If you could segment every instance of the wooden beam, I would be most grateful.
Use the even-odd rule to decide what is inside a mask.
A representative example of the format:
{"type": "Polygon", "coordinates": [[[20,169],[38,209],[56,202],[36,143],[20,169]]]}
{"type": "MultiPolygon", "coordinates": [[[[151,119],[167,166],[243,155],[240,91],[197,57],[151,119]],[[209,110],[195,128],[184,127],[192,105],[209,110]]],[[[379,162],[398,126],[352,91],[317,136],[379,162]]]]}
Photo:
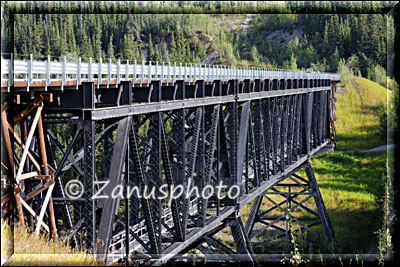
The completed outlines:
{"type": "Polygon", "coordinates": [[[28,154],[30,144],[32,140],[33,135],[35,131],[35,129],[38,123],[39,117],[41,113],[43,107],[42,105],[38,107],[36,114],[32,123],[32,124],[27,140],[26,145],[21,158],[20,163],[16,177],[16,182],[19,183],[20,176],[21,176],[26,159],[26,158],[28,154]]]}
{"type": "Polygon", "coordinates": [[[37,188],[31,192],[25,195],[23,198],[24,201],[28,201],[29,200],[46,189],[48,188],[56,182],[52,179],[51,179],[44,184],[37,188]]]}
{"type": "Polygon", "coordinates": [[[45,98],[41,95],[39,95],[36,99],[29,104],[27,108],[20,113],[14,120],[14,125],[16,125],[19,121],[27,116],[31,111],[37,107],[39,107],[39,105],[44,99],[45,98]]]}
{"type": "MultiPolygon", "coordinates": [[[[27,209],[29,213],[31,213],[34,218],[38,221],[39,221],[39,219],[37,215],[33,210],[25,201],[21,199],[21,202],[23,206],[27,209]]],[[[41,222],[41,224],[46,231],[49,232],[50,232],[50,229],[49,228],[45,223],[41,222]]]]}
{"type": "MultiPolygon", "coordinates": [[[[25,145],[22,142],[22,141],[19,136],[17,132],[15,132],[11,125],[8,123],[7,122],[8,126],[9,131],[10,130],[14,137],[17,142],[18,145],[22,147],[22,149],[25,149],[25,145]]],[[[32,162],[35,166],[38,171],[40,171],[40,167],[39,163],[38,163],[29,149],[28,152],[28,156],[32,162]]]]}
{"type": "MultiPolygon", "coordinates": [[[[51,197],[52,192],[54,187],[54,182],[48,189],[46,196],[43,202],[39,216],[38,220],[37,218],[37,223],[35,231],[35,234],[38,235],[40,230],[40,227],[43,222],[43,218],[48,204],[51,197]]],[[[54,181],[53,179],[52,181],[54,181]]]]}
{"type": "Polygon", "coordinates": [[[34,172],[30,172],[28,173],[22,174],[20,180],[23,180],[37,176],[38,174],[35,170],[34,172]]]}

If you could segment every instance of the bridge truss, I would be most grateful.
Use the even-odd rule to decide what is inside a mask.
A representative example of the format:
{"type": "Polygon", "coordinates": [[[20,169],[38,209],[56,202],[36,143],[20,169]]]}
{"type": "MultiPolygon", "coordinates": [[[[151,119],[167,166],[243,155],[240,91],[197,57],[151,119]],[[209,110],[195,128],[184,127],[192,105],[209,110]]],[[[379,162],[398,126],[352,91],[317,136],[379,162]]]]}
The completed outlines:
{"type": "Polygon", "coordinates": [[[2,117],[1,199],[2,217],[14,216],[14,221],[28,225],[37,232],[49,232],[52,237],[68,241],[79,249],[84,246],[101,258],[113,261],[129,256],[130,260],[142,260],[157,265],[173,260],[195,248],[211,259],[257,261],[254,251],[259,246],[277,246],[276,240],[268,242],[257,239],[267,231],[271,237],[282,238],[284,249],[290,248],[291,232],[301,229],[321,238],[311,227],[321,223],[327,240],[332,241],[334,233],[310,164],[309,158],[334,140],[334,100],[335,84],[341,78],[336,74],[297,72],[287,72],[280,70],[184,66],[133,65],[125,64],[68,62],[34,61],[32,57],[27,61],[2,58],[2,117]],[[181,197],[171,202],[156,198],[145,199],[133,195],[128,199],[119,197],[103,199],[92,199],[100,191],[110,197],[119,185],[126,192],[130,186],[138,186],[141,194],[147,188],[158,196],[162,185],[181,186],[186,193],[190,180],[200,189],[220,184],[240,186],[240,195],[234,199],[205,198],[192,195],[188,198],[181,197]],[[83,187],[83,194],[72,198],[66,191],[71,180],[79,181],[83,187]],[[235,246],[229,247],[218,239],[218,234],[225,233],[228,228],[235,246]],[[303,219],[294,214],[297,208],[309,214],[303,219]],[[249,215],[244,218],[239,210],[250,205],[249,215]],[[262,203],[267,202],[273,205],[266,210],[262,203]],[[305,203],[314,203],[314,209],[305,203]]]}

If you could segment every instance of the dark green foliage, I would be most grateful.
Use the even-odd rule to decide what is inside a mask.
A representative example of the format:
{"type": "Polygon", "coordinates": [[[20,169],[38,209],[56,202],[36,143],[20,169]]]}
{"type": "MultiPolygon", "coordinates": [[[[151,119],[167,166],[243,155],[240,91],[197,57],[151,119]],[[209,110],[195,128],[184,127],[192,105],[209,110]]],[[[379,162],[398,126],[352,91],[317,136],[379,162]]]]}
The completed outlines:
{"type": "Polygon", "coordinates": [[[388,143],[392,143],[394,142],[393,138],[399,136],[399,126],[398,122],[400,115],[400,110],[399,87],[395,81],[395,85],[393,88],[387,105],[382,104],[378,108],[380,132],[381,138],[385,138],[389,137],[388,143]]]}
{"type": "Polygon", "coordinates": [[[179,62],[203,62],[216,55],[213,64],[235,64],[249,66],[264,66],[268,63],[275,67],[287,66],[289,61],[295,61],[298,69],[305,69],[312,66],[317,70],[337,72],[340,58],[345,58],[352,72],[367,77],[370,66],[375,65],[386,67],[386,24],[384,15],[372,14],[344,14],[349,12],[362,13],[384,12],[393,2],[373,3],[300,2],[296,1],[283,3],[251,2],[172,2],[168,3],[116,2],[105,3],[101,2],[39,3],[33,2],[1,4],[3,8],[2,39],[6,43],[2,46],[3,52],[10,51],[8,42],[11,38],[11,27],[7,13],[11,8],[15,11],[22,10],[24,14],[14,15],[15,25],[12,29],[15,48],[11,49],[17,54],[51,55],[55,57],[66,56],[70,58],[82,57],[86,60],[90,57],[97,59],[104,57],[113,59],[117,58],[141,61],[142,60],[179,62]],[[246,39],[241,29],[234,30],[218,22],[231,20],[234,25],[237,15],[229,16],[225,14],[234,13],[271,13],[257,15],[252,21],[246,39]],[[291,33],[293,29],[301,29],[303,33],[300,39],[294,39],[282,45],[280,40],[264,40],[267,35],[276,30],[281,30],[291,33]],[[293,14],[294,10],[317,11],[321,14],[293,14]],[[218,13],[214,15],[197,14],[201,13],[218,13]],[[281,12],[288,14],[270,14],[281,12]],[[54,14],[39,14],[48,12],[54,14]]]}
{"type": "Polygon", "coordinates": [[[378,14],[304,14],[300,15],[288,14],[281,14],[277,15],[261,15],[250,29],[249,34],[251,40],[257,47],[261,54],[265,56],[271,61],[281,66],[290,59],[291,54],[294,53],[297,59],[297,64],[299,68],[308,68],[312,63],[316,64],[323,61],[325,57],[328,64],[325,69],[332,72],[337,70],[339,59],[343,58],[347,59],[355,53],[358,58],[357,66],[355,66],[362,76],[367,76],[368,68],[371,64],[386,67],[386,16],[378,14]],[[295,39],[288,42],[284,48],[279,44],[284,40],[274,39],[264,39],[271,33],[278,30],[281,30],[290,34],[295,30],[303,32],[301,40],[295,39]]]}

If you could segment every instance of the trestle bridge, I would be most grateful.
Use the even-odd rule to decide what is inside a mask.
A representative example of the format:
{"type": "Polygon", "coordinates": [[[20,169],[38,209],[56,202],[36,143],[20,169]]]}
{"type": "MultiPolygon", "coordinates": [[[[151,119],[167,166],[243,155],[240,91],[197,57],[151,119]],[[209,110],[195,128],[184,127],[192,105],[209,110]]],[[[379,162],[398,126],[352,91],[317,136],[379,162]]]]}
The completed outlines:
{"type": "Polygon", "coordinates": [[[37,232],[48,232],[51,237],[67,241],[79,249],[84,246],[99,257],[110,262],[129,256],[130,260],[146,261],[156,266],[177,259],[194,248],[216,260],[239,260],[257,262],[256,247],[282,245],[287,249],[290,245],[290,231],[301,230],[331,242],[335,236],[309,160],[312,155],[335,142],[335,84],[341,80],[338,74],[224,66],[152,63],[146,62],[78,60],[71,62],[66,59],[36,59],[31,55],[27,58],[15,59],[10,55],[1,55],[1,102],[2,148],[1,158],[2,218],[13,216],[15,222],[23,223],[37,232]],[[116,186],[138,186],[143,194],[144,187],[154,188],[157,196],[161,185],[180,186],[187,190],[189,178],[199,190],[220,184],[240,187],[240,194],[236,199],[196,196],[178,197],[169,206],[166,199],[130,197],[126,199],[119,196],[102,199],[91,198],[102,189],[108,197],[116,186]],[[231,234],[232,244],[226,244],[217,236],[231,234]],[[321,224],[323,230],[318,233],[311,227],[321,224]],[[297,216],[295,210],[302,210],[306,217],[297,216]],[[263,238],[271,235],[277,238],[268,242],[263,238]],[[82,194],[73,195],[81,184],[82,194]],[[67,187],[71,181],[78,181],[76,185],[67,187]],[[272,205],[267,210],[264,203],[272,205]]]}

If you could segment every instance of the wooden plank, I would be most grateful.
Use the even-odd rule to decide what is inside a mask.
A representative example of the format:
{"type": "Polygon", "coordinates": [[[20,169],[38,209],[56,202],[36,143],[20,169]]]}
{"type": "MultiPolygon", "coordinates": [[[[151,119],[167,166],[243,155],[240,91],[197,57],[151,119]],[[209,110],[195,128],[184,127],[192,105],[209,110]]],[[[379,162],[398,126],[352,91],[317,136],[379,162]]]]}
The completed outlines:
{"type": "Polygon", "coordinates": [[[25,195],[23,198],[24,201],[28,201],[29,200],[46,189],[53,185],[56,182],[52,179],[51,179],[41,186],[37,188],[31,192],[25,195]]]}
{"type": "MultiPolygon", "coordinates": [[[[29,213],[31,213],[34,218],[38,221],[38,217],[37,215],[32,209],[25,201],[21,199],[21,204],[27,209],[29,213]]],[[[50,229],[49,228],[45,223],[41,222],[41,227],[42,225],[44,229],[48,232],[50,232],[50,229]]]]}
{"type": "Polygon", "coordinates": [[[8,201],[13,197],[13,193],[12,195],[11,192],[6,194],[2,197],[1,198],[1,207],[8,201]]]}
{"type": "Polygon", "coordinates": [[[35,171],[33,172],[26,173],[21,175],[20,180],[22,180],[26,179],[31,178],[38,175],[39,174],[35,171]]]}
{"type": "MultiPolygon", "coordinates": [[[[22,147],[22,149],[25,149],[25,145],[22,142],[22,141],[19,136],[18,133],[17,134],[9,123],[7,123],[8,125],[8,129],[10,130],[14,137],[17,142],[18,145],[22,147]]],[[[35,166],[38,171],[40,171],[40,166],[39,164],[34,157],[30,151],[28,151],[28,156],[32,162],[35,166]]]]}
{"type": "MultiPolygon", "coordinates": [[[[21,192],[21,188],[18,188],[13,191],[15,192],[10,192],[5,195],[1,198],[1,206],[11,199],[13,196],[19,194],[21,192]]],[[[11,187],[14,185],[10,184],[7,184],[7,187],[11,187]]]]}
{"type": "MultiPolygon", "coordinates": [[[[54,187],[54,182],[48,189],[46,196],[42,205],[41,210],[39,216],[38,220],[37,218],[37,223],[35,231],[35,234],[38,235],[39,233],[41,224],[43,224],[43,219],[45,212],[47,208],[47,206],[51,197],[52,192],[54,187]]],[[[55,180],[50,180],[53,181],[55,180]]]]}
{"type": "Polygon", "coordinates": [[[24,118],[34,109],[39,106],[39,105],[44,99],[42,95],[39,95],[36,99],[31,102],[26,109],[21,112],[14,120],[14,125],[16,125],[20,120],[24,118]]]}
{"type": "Polygon", "coordinates": [[[39,181],[43,180],[48,181],[46,180],[52,179],[52,175],[38,175],[36,176],[31,178],[27,178],[27,180],[35,181],[39,181]]]}
{"type": "Polygon", "coordinates": [[[3,112],[7,110],[10,106],[10,102],[9,99],[6,103],[5,101],[5,105],[4,103],[1,108],[1,112],[3,112]]]}
{"type": "Polygon", "coordinates": [[[43,106],[39,106],[37,109],[37,111],[34,119],[29,133],[28,136],[25,149],[24,150],[21,158],[20,163],[16,177],[16,182],[19,183],[19,180],[23,170],[27,155],[28,155],[29,147],[32,140],[33,135],[35,131],[35,129],[38,123],[42,108],[43,108],[43,106]]]}

